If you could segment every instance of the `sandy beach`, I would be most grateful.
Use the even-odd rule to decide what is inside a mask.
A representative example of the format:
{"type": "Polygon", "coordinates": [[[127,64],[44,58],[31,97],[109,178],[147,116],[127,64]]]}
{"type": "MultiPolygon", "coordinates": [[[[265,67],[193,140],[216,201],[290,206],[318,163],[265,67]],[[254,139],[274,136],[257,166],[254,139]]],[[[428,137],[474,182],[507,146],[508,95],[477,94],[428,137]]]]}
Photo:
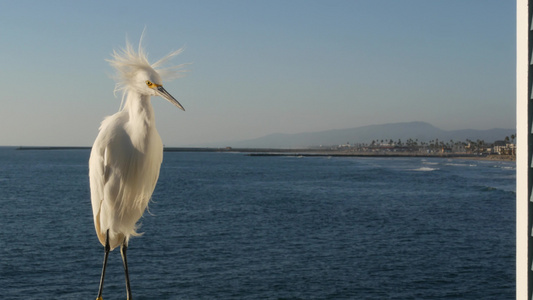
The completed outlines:
{"type": "Polygon", "coordinates": [[[460,159],[479,160],[499,161],[516,161],[516,157],[511,155],[487,155],[489,156],[467,157],[456,157],[454,158],[460,159]]]}

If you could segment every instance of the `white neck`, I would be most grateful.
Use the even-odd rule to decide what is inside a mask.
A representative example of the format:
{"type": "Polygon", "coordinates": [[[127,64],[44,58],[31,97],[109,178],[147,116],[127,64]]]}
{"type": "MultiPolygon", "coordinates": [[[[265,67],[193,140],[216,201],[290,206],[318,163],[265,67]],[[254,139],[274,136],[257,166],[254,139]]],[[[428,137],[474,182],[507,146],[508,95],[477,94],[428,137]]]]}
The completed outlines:
{"type": "Polygon", "coordinates": [[[153,108],[150,100],[150,96],[146,95],[142,95],[136,92],[129,91],[127,95],[125,104],[123,110],[127,111],[129,118],[127,131],[129,131],[132,143],[139,151],[144,152],[149,141],[150,136],[155,129],[155,120],[153,108]]]}

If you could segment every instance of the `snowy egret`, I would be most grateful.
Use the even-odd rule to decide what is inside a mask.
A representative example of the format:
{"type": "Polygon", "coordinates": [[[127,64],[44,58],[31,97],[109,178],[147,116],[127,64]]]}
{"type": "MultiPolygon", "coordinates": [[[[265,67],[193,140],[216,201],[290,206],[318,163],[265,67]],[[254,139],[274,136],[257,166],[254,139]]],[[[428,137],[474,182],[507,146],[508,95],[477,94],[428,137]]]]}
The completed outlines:
{"type": "Polygon", "coordinates": [[[130,237],[138,235],[136,223],[144,213],[158,180],[163,153],[163,144],[155,126],[154,112],[150,100],[151,96],[161,96],[184,111],[183,106],[162,87],[162,78],[178,75],[182,65],[161,69],[162,65],[181,52],[181,49],[170,53],[157,62],[150,64],[142,47],[142,34],[137,52],[127,40],[125,48],[114,52],[109,62],[116,70],[117,84],[115,90],[123,93],[121,109],[113,115],[105,118],[101,124],[98,135],[93,145],[89,161],[89,172],[92,208],[96,233],[105,250],[102,272],[97,300],[102,299],[103,284],[109,252],[120,245],[126,281],[127,298],[132,300],[128,271],[126,252],[130,237]]]}

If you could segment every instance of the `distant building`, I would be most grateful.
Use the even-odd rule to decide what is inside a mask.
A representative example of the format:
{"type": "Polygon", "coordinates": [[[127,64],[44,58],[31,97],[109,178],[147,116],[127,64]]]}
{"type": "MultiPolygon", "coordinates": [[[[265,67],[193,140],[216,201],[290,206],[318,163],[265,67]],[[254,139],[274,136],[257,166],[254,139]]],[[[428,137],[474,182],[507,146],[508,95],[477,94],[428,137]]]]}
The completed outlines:
{"type": "Polygon", "coordinates": [[[492,151],[493,153],[503,155],[514,155],[516,152],[516,145],[505,141],[495,141],[492,151]]]}
{"type": "Polygon", "coordinates": [[[446,147],[442,147],[441,149],[441,153],[452,153],[452,148],[446,147]]]}
{"type": "Polygon", "coordinates": [[[455,143],[452,147],[452,152],[457,153],[465,153],[466,151],[466,145],[463,143],[455,143]]]}

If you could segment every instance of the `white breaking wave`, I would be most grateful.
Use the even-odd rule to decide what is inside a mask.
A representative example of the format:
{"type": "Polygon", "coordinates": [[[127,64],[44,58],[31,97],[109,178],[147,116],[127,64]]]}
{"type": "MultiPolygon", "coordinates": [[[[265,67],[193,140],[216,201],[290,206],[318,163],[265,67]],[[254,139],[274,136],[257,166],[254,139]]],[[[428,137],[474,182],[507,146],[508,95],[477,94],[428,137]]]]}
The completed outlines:
{"type": "Polygon", "coordinates": [[[447,163],[444,165],[451,166],[474,166],[476,165],[461,163],[447,163]]]}
{"type": "Polygon", "coordinates": [[[413,169],[411,170],[414,171],[432,171],[439,170],[439,168],[438,168],[422,167],[421,168],[413,169]]]}

